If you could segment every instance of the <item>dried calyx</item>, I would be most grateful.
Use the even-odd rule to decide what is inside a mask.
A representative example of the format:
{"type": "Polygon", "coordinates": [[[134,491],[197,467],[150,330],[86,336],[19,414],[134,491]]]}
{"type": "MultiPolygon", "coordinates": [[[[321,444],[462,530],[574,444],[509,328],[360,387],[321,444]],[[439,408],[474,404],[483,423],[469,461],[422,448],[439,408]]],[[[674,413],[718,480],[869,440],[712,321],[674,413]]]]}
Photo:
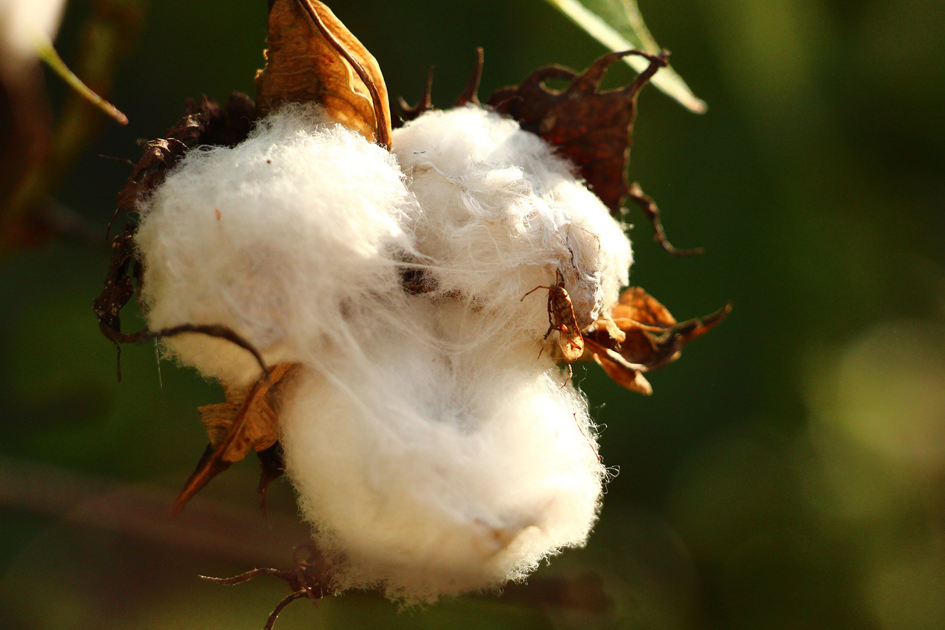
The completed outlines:
{"type": "Polygon", "coordinates": [[[455,110],[436,111],[428,94],[404,114],[409,123],[392,131],[383,78],[375,60],[324,5],[313,0],[273,0],[266,67],[257,77],[257,100],[235,94],[223,108],[208,100],[188,104],[187,116],[161,139],[150,142],[119,197],[119,211],[142,213],[141,229],[130,226],[115,238],[113,263],[95,308],[103,333],[116,344],[165,335],[165,351],[222,383],[227,401],[199,409],[211,443],[174,507],[177,511],[214,476],[254,451],[262,461],[261,500],[268,484],[286,469],[332,570],[324,589],[379,587],[392,597],[415,601],[496,585],[527,575],[541,559],[584,542],[597,514],[604,475],[585,398],[556,371],[555,364],[595,359],[616,382],[636,392],[651,393],[644,374],[677,359],[683,346],[721,321],[728,310],[678,324],[664,307],[639,288],[626,289],[631,247],[615,214],[625,197],[643,197],[624,178],[638,91],[665,60],[650,56],[651,67],[626,89],[598,92],[603,71],[625,53],[605,56],[582,75],[558,68],[541,70],[518,87],[498,91],[482,108],[477,95],[483,55],[455,110]],[[152,331],[122,332],[120,310],[137,295],[152,331]],[[572,81],[561,93],[542,85],[550,77],[572,81]],[[538,288],[547,292],[547,301],[530,295],[538,288]]]}
{"type": "Polygon", "coordinates": [[[273,0],[270,4],[267,61],[266,67],[256,76],[257,108],[261,115],[284,103],[319,103],[331,112],[334,119],[386,148],[390,146],[391,120],[386,86],[378,64],[369,52],[334,15],[327,6],[317,0],[273,0]]]}
{"type": "Polygon", "coordinates": [[[523,128],[540,136],[578,167],[581,176],[614,214],[619,211],[629,190],[626,178],[632,133],[637,111],[637,98],[642,88],[658,70],[666,65],[666,55],[651,55],[637,50],[604,55],[581,74],[560,66],[545,67],[531,74],[517,87],[500,89],[487,102],[498,111],[518,120],[523,128]],[[606,69],[628,55],[637,55],[649,59],[649,67],[628,86],[604,92],[598,91],[606,69]],[[544,83],[550,80],[563,80],[569,83],[563,90],[552,90],[544,83]]]}

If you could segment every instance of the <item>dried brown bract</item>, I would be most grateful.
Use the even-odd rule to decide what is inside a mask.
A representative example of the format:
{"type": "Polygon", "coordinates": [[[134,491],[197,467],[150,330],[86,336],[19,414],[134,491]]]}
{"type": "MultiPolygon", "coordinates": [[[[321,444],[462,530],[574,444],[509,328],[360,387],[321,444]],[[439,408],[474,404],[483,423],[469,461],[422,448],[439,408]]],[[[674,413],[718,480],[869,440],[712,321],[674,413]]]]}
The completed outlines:
{"type": "Polygon", "coordinates": [[[501,89],[490,97],[488,103],[498,111],[518,120],[523,128],[540,136],[576,165],[589,186],[613,213],[618,213],[629,190],[625,175],[629,160],[632,133],[637,111],[637,98],[642,86],[662,67],[666,65],[666,55],[655,56],[638,51],[605,54],[581,74],[560,66],[550,66],[538,70],[526,78],[518,87],[501,89]],[[625,88],[600,92],[598,88],[607,69],[628,55],[640,55],[650,60],[650,66],[625,88]],[[544,85],[547,80],[564,80],[571,83],[559,92],[544,85]]]}
{"type": "Polygon", "coordinates": [[[101,294],[93,300],[93,311],[97,318],[102,333],[115,344],[126,342],[135,341],[139,335],[122,333],[120,312],[135,294],[135,278],[140,282],[141,269],[134,252],[134,227],[128,224],[123,232],[115,237],[112,242],[112,259],[101,294]]]}
{"type": "Polygon", "coordinates": [[[619,385],[631,391],[645,395],[651,395],[653,391],[650,383],[643,375],[642,371],[629,364],[615,351],[599,346],[594,341],[588,340],[587,347],[594,361],[603,368],[610,378],[619,385]]]}
{"type": "Polygon", "coordinates": [[[266,66],[256,77],[258,111],[261,115],[284,102],[319,103],[338,121],[383,146],[390,148],[391,120],[386,86],[378,64],[373,56],[326,6],[317,0],[274,0],[270,5],[267,60],[266,66]]]}
{"type": "MultiPolygon", "coordinates": [[[[395,127],[399,127],[404,123],[414,120],[427,111],[434,109],[432,102],[432,86],[434,70],[432,66],[428,73],[427,81],[423,95],[416,105],[411,106],[402,98],[398,98],[399,116],[400,120],[396,122],[395,127]]],[[[455,102],[455,106],[459,107],[467,105],[481,105],[478,94],[484,63],[484,51],[480,46],[476,51],[476,60],[473,72],[470,77],[465,88],[455,102]]]]}
{"type": "Polygon", "coordinates": [[[482,47],[476,48],[476,61],[473,72],[463,92],[458,98],[455,104],[458,108],[469,104],[476,105],[481,105],[480,101],[478,97],[478,92],[482,76],[484,61],[484,51],[482,47]]]}
{"type": "Polygon", "coordinates": [[[191,99],[186,100],[184,117],[168,130],[164,137],[145,143],[142,157],[134,168],[125,185],[118,195],[117,204],[118,211],[133,212],[137,202],[163,182],[167,173],[188,150],[200,145],[232,146],[246,139],[253,123],[256,119],[255,105],[251,98],[242,93],[233,93],[223,106],[205,96],[198,102],[191,99]]]}
{"type": "MultiPolygon", "coordinates": [[[[284,363],[274,367],[249,389],[224,387],[226,402],[200,407],[201,419],[206,427],[210,441],[210,445],[175,502],[172,513],[179,513],[190,499],[217,475],[229,468],[232,464],[243,460],[250,451],[262,452],[274,446],[279,437],[278,420],[278,410],[279,396],[291,379],[287,378],[295,364],[284,363]]],[[[263,479],[273,471],[266,469],[264,460],[263,479]]],[[[261,485],[261,499],[265,498],[265,488],[261,485]]]]}
{"type": "Polygon", "coordinates": [[[591,357],[617,382],[630,390],[645,394],[651,394],[653,390],[642,374],[667,365],[679,357],[684,346],[710,330],[724,319],[731,309],[730,304],[704,318],[696,318],[680,323],[676,321],[667,308],[640,287],[631,287],[624,292],[608,317],[603,318],[584,333],[584,340],[591,357]]]}
{"type": "Polygon", "coordinates": [[[428,73],[424,94],[415,106],[411,106],[402,98],[398,98],[399,116],[396,126],[401,127],[403,123],[413,121],[427,111],[434,109],[432,102],[432,88],[434,73],[434,67],[431,66],[428,73]]]}
{"type": "MultiPolygon", "coordinates": [[[[659,69],[666,66],[668,53],[653,55],[637,50],[605,54],[581,74],[561,66],[551,66],[540,69],[530,75],[518,86],[498,90],[487,101],[495,110],[517,120],[523,128],[538,135],[557,149],[560,154],[575,164],[588,186],[615,215],[620,211],[627,196],[640,203],[640,198],[634,194],[626,178],[639,92],[659,69]],[[610,66],[629,55],[636,55],[649,59],[650,65],[630,85],[619,89],[604,91],[598,89],[605,73],[610,66]],[[550,80],[563,80],[571,83],[562,90],[553,90],[544,84],[550,80]]],[[[667,241],[653,204],[644,208],[646,216],[654,224],[656,240],[671,254],[687,255],[695,252],[676,249],[667,241]]]]}
{"type": "MultiPolygon", "coordinates": [[[[174,167],[188,150],[203,145],[232,146],[245,139],[256,117],[254,101],[244,94],[234,93],[222,107],[204,96],[199,103],[191,99],[186,100],[184,117],[168,130],[165,137],[146,142],[143,153],[117,198],[115,218],[122,212],[134,213],[138,201],[148,195],[163,182],[169,170],[174,167]]],[[[142,269],[135,252],[134,237],[137,225],[129,224],[112,241],[112,257],[102,292],[93,302],[93,311],[105,336],[117,345],[141,340],[146,331],[132,333],[122,332],[120,312],[135,295],[140,292],[142,269]]],[[[118,375],[120,379],[120,346],[118,375]]]]}

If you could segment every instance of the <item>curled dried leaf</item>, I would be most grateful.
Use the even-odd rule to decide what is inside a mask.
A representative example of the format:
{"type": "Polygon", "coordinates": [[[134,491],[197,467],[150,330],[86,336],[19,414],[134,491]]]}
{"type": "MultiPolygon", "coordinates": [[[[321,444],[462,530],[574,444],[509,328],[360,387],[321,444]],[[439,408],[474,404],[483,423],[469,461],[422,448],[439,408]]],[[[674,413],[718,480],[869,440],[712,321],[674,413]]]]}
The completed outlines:
{"type": "Polygon", "coordinates": [[[589,186],[613,213],[618,213],[629,190],[625,174],[629,161],[632,131],[637,111],[637,98],[641,89],[658,70],[666,65],[666,55],[653,55],[636,50],[603,55],[581,74],[560,66],[541,68],[529,76],[517,87],[501,89],[490,97],[488,103],[499,112],[509,115],[520,123],[523,128],[540,136],[576,165],[589,186]],[[606,91],[597,90],[609,66],[630,55],[636,55],[649,59],[650,65],[634,82],[623,88],[606,91]],[[562,91],[554,90],[544,85],[547,80],[562,80],[570,82],[562,91]]]}
{"type": "MultiPolygon", "coordinates": [[[[250,450],[260,451],[271,447],[279,437],[275,413],[265,395],[259,395],[252,404],[248,405],[245,415],[243,430],[238,438],[230,442],[228,447],[221,455],[222,460],[231,463],[242,461],[250,450]]],[[[226,402],[202,406],[197,409],[206,428],[211,445],[215,450],[226,440],[246,401],[248,390],[224,387],[226,402]]]]}
{"type": "Polygon", "coordinates": [[[263,377],[248,389],[225,388],[226,402],[200,407],[201,418],[207,429],[210,445],[176,500],[172,512],[178,514],[190,499],[216,476],[227,469],[234,463],[242,460],[251,451],[264,451],[272,447],[278,438],[278,406],[283,389],[291,379],[287,378],[296,364],[284,363],[271,368],[269,375],[263,377]]]}
{"type": "Polygon", "coordinates": [[[285,472],[285,466],[284,455],[281,444],[277,441],[271,446],[263,450],[257,450],[256,453],[260,463],[260,477],[257,489],[261,509],[266,513],[266,500],[268,488],[272,482],[282,477],[285,472]]]}
{"type": "Polygon", "coordinates": [[[660,332],[675,325],[677,322],[666,307],[640,287],[630,287],[623,292],[611,312],[611,318],[615,323],[623,322],[625,327],[646,328],[656,332],[660,332]]]}
{"type": "Polygon", "coordinates": [[[390,148],[391,120],[386,86],[377,61],[332,12],[318,0],[275,0],[270,3],[267,61],[266,67],[256,75],[257,109],[261,115],[284,102],[319,103],[338,121],[383,146],[390,148]]]}
{"type": "Polygon", "coordinates": [[[587,345],[595,362],[602,367],[611,379],[626,389],[645,395],[651,395],[653,391],[651,386],[640,370],[630,365],[617,353],[612,350],[602,347],[591,340],[587,340],[587,345]]]}
{"type": "Polygon", "coordinates": [[[501,89],[490,97],[488,103],[497,111],[508,115],[517,120],[523,128],[540,136],[577,167],[581,176],[614,215],[619,213],[627,198],[635,200],[654,227],[654,237],[670,254],[682,256],[696,254],[701,250],[679,250],[670,244],[661,223],[658,208],[651,198],[643,195],[638,185],[630,186],[626,178],[639,92],[659,69],[667,66],[667,52],[656,55],[637,50],[605,54],[581,74],[560,66],[543,67],[527,77],[519,86],[501,89]],[[614,90],[600,91],[599,87],[608,67],[629,56],[638,56],[648,61],[648,65],[630,85],[614,90]],[[550,80],[563,80],[570,83],[563,90],[554,90],[544,84],[550,80]]]}
{"type": "Polygon", "coordinates": [[[617,383],[634,391],[646,394],[652,393],[652,389],[641,374],[667,365],[679,357],[684,346],[710,330],[724,319],[731,309],[729,304],[711,315],[678,323],[666,307],[640,287],[631,287],[624,292],[608,317],[601,318],[596,324],[584,331],[583,336],[591,358],[600,364],[617,383]]]}

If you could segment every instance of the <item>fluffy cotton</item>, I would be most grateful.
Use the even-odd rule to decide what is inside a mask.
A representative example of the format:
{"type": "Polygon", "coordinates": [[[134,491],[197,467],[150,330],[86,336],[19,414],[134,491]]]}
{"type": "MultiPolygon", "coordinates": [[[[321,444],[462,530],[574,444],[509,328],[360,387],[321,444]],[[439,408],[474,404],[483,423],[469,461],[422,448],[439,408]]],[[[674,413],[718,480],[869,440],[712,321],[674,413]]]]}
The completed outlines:
{"type": "MultiPolygon", "coordinates": [[[[395,159],[388,152],[328,118],[320,108],[287,107],[265,119],[240,146],[191,150],[149,199],[142,203],[137,245],[145,266],[143,298],[152,330],[184,324],[220,324],[228,326],[260,350],[268,364],[302,360],[323,350],[348,309],[399,289],[397,261],[410,251],[410,241],[401,226],[406,212],[415,203],[395,159]]],[[[193,333],[166,340],[167,348],[184,363],[197,367],[204,375],[232,384],[244,384],[257,378],[260,370],[249,353],[225,341],[193,333]]]]}
{"type": "Polygon", "coordinates": [[[630,264],[630,246],[621,226],[540,138],[521,130],[517,123],[474,106],[446,112],[430,112],[394,133],[393,147],[419,203],[409,208],[403,229],[412,235],[417,258],[405,266],[419,272],[414,293],[396,306],[408,328],[357,327],[344,357],[323,356],[313,363],[282,418],[287,467],[319,544],[336,562],[336,587],[380,587],[393,597],[414,601],[498,585],[523,576],[564,547],[583,545],[596,518],[604,473],[586,403],[547,354],[537,353],[549,324],[543,291],[523,300],[530,289],[555,282],[559,271],[585,326],[616,301],[630,264]]]}
{"type": "Polygon", "coordinates": [[[601,311],[616,303],[620,287],[627,284],[631,257],[630,245],[622,226],[612,218],[604,204],[573,175],[574,166],[554,155],[551,147],[534,134],[522,130],[517,123],[480,107],[470,106],[447,111],[430,111],[394,133],[394,149],[419,201],[408,228],[416,234],[418,249],[437,263],[431,284],[442,295],[460,295],[494,313],[497,327],[514,329],[516,335],[542,336],[547,328],[547,317],[542,317],[539,298],[520,305],[521,296],[534,287],[554,283],[557,270],[562,272],[581,328],[593,323],[601,311]]]}
{"type": "Polygon", "coordinates": [[[306,375],[282,417],[287,472],[299,493],[302,511],[314,525],[316,540],[336,563],[335,587],[383,588],[389,596],[412,602],[499,585],[525,576],[543,559],[564,547],[583,545],[596,518],[604,471],[597,457],[595,437],[585,401],[547,357],[537,360],[534,343],[509,353],[485,346],[459,353],[444,352],[438,330],[443,318],[438,306],[419,296],[407,310],[418,331],[429,333],[424,344],[411,334],[373,334],[344,358],[327,360],[306,375]]]}
{"type": "MultiPolygon", "coordinates": [[[[288,361],[302,364],[277,405],[288,474],[315,539],[333,563],[334,588],[381,588],[392,598],[413,602],[496,586],[522,577],[560,549],[583,545],[597,517],[604,474],[586,401],[542,348],[549,321],[545,291],[525,294],[562,276],[583,327],[612,305],[626,279],[632,253],[621,226],[543,141],[509,120],[470,106],[447,112],[430,112],[394,133],[395,156],[332,123],[317,111],[294,108],[272,114],[239,147],[192,151],[143,206],[137,244],[145,260],[144,296],[152,329],[184,323],[226,324],[253,343],[271,364],[288,361]]],[[[259,375],[247,353],[219,340],[190,335],[167,342],[181,360],[228,384],[245,384],[259,375]]]]}

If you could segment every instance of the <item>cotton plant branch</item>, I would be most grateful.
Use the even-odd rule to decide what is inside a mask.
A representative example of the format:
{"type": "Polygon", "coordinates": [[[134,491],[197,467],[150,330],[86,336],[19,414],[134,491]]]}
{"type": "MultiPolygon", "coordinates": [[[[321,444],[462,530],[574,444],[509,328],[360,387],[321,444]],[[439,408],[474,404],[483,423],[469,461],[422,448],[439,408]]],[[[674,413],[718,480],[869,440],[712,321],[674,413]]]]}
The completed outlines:
{"type": "MultiPolygon", "coordinates": [[[[291,587],[301,572],[315,576],[319,570],[314,565],[317,554],[309,544],[298,544],[307,538],[307,530],[296,518],[278,512],[269,514],[264,524],[256,510],[216,499],[206,499],[190,509],[186,518],[172,518],[166,509],[175,497],[171,491],[148,485],[128,485],[106,478],[77,473],[51,464],[0,456],[0,507],[15,513],[37,514],[77,526],[100,529],[131,537],[139,544],[154,545],[181,552],[238,564],[260,567],[231,578],[201,577],[225,585],[238,585],[257,577],[270,576],[285,580],[291,587]],[[287,561],[286,549],[294,549],[291,569],[269,568],[287,561]]],[[[554,614],[554,610],[564,608],[601,614],[607,612],[613,604],[600,579],[594,576],[579,576],[575,578],[533,578],[527,587],[512,585],[496,601],[529,606],[554,614]]],[[[495,595],[483,596],[494,601],[495,595]]]]}
{"type": "MultiPolygon", "coordinates": [[[[567,577],[532,577],[527,584],[509,584],[500,594],[488,593],[473,595],[477,599],[510,605],[537,609],[553,621],[563,612],[589,614],[606,628],[614,622],[615,600],[608,594],[603,576],[593,573],[585,573],[567,577]]],[[[305,598],[316,604],[323,598],[334,594],[330,564],[315,545],[304,544],[294,547],[292,569],[281,569],[270,567],[259,567],[231,577],[199,576],[204,580],[224,586],[236,586],[262,578],[274,578],[284,581],[289,587],[290,593],[277,603],[266,620],[262,630],[272,630],[282,611],[294,601],[305,598]]]]}
{"type": "Polygon", "coordinates": [[[258,510],[209,498],[191,509],[185,518],[173,518],[167,509],[176,495],[171,491],[148,485],[127,485],[111,479],[78,473],[50,464],[0,456],[0,505],[6,510],[37,514],[79,525],[112,531],[133,537],[142,542],[237,563],[261,566],[286,562],[285,551],[307,538],[307,531],[295,517],[276,512],[268,514],[268,524],[260,518],[258,510]]]}

